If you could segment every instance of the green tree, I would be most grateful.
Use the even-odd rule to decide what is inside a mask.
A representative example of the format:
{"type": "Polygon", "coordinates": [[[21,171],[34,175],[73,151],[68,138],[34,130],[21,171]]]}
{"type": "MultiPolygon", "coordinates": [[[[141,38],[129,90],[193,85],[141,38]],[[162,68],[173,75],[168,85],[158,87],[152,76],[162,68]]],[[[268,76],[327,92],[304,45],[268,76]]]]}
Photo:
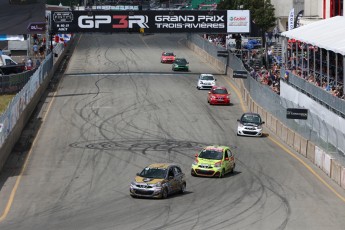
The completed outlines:
{"type": "Polygon", "coordinates": [[[275,9],[270,0],[223,0],[218,5],[218,9],[221,10],[240,10],[238,9],[246,10],[250,10],[251,18],[252,21],[261,29],[263,33],[270,30],[270,29],[276,25],[275,9]]]}

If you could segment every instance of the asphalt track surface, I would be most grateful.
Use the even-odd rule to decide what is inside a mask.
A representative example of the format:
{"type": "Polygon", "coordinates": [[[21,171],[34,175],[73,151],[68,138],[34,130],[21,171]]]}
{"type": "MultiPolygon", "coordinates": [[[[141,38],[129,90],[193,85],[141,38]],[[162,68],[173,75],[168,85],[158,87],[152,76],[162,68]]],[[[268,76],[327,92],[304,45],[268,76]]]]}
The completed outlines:
{"type": "MultiPolygon", "coordinates": [[[[45,1],[41,0],[37,0],[36,3],[24,3],[27,2],[35,2],[32,0],[24,0],[22,4],[15,4],[17,3],[10,4],[8,0],[0,0],[0,34],[14,35],[21,34],[27,34],[31,32],[27,29],[30,23],[35,22],[45,22],[45,1]]],[[[11,0],[14,2],[20,3],[20,0],[11,0]]],[[[36,31],[32,33],[37,33],[36,31]]]]}
{"type": "Polygon", "coordinates": [[[1,185],[1,208],[9,211],[1,216],[0,230],[16,229],[55,230],[67,229],[80,230],[130,229],[213,229],[345,229],[345,211],[344,192],[319,170],[284,146],[274,142],[275,137],[271,135],[261,138],[237,137],[235,133],[238,118],[243,112],[236,92],[228,78],[224,77],[200,57],[184,46],[185,35],[156,35],[144,36],[136,34],[108,35],[83,35],[79,41],[64,75],[54,95],[30,152],[24,172],[20,175],[9,176],[1,185]],[[143,199],[134,199],[129,196],[129,185],[135,174],[152,162],[175,162],[180,164],[187,176],[187,192],[182,195],[174,195],[165,200],[143,199]],[[235,153],[237,162],[235,173],[222,179],[191,177],[190,169],[195,153],[208,144],[230,145],[235,153]],[[206,101],[207,91],[196,90],[196,79],[200,73],[216,73],[217,85],[224,85],[231,91],[232,106],[210,106],[206,101]],[[171,71],[171,64],[160,64],[161,51],[173,51],[179,56],[189,59],[191,71],[187,73],[171,71]],[[13,183],[20,176],[20,182],[13,193],[13,183]]]}

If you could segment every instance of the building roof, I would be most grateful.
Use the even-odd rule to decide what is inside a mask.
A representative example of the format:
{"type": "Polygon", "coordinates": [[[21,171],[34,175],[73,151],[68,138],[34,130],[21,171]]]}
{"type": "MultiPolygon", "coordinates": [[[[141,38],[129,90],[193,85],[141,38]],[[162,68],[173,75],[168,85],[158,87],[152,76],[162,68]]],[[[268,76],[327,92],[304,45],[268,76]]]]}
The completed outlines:
{"type": "Polygon", "coordinates": [[[295,39],[321,48],[341,54],[345,56],[345,16],[337,16],[331,18],[319,21],[288,31],[282,33],[282,36],[295,39]]]}

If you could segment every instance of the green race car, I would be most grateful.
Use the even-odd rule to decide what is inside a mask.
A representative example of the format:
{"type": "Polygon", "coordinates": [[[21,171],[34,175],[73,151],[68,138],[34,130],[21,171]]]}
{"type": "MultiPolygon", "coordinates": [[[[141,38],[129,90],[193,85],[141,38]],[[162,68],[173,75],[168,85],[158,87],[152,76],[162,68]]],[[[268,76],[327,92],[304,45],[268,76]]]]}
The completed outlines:
{"type": "Polygon", "coordinates": [[[224,177],[225,174],[233,172],[235,167],[235,160],[234,156],[229,147],[225,146],[206,146],[200,153],[195,156],[195,160],[192,165],[191,174],[193,176],[217,177],[224,177]]]}
{"type": "Polygon", "coordinates": [[[188,67],[189,62],[184,58],[176,58],[173,63],[172,66],[172,70],[174,71],[181,70],[185,71],[189,71],[189,65],[188,67]]]}

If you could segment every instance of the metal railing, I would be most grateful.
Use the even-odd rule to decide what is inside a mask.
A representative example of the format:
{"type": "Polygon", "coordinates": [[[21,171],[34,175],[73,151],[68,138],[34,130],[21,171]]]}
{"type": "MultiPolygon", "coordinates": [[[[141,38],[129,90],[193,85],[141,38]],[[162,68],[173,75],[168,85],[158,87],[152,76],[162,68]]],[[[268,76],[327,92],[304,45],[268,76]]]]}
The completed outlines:
{"type": "MultiPolygon", "coordinates": [[[[317,86],[308,82],[304,79],[300,77],[296,76],[290,72],[289,71],[288,83],[301,92],[307,95],[324,106],[328,109],[340,116],[344,118],[345,118],[345,100],[336,97],[328,92],[317,86]]],[[[284,74],[286,70],[282,69],[282,74],[284,74]]]]}

